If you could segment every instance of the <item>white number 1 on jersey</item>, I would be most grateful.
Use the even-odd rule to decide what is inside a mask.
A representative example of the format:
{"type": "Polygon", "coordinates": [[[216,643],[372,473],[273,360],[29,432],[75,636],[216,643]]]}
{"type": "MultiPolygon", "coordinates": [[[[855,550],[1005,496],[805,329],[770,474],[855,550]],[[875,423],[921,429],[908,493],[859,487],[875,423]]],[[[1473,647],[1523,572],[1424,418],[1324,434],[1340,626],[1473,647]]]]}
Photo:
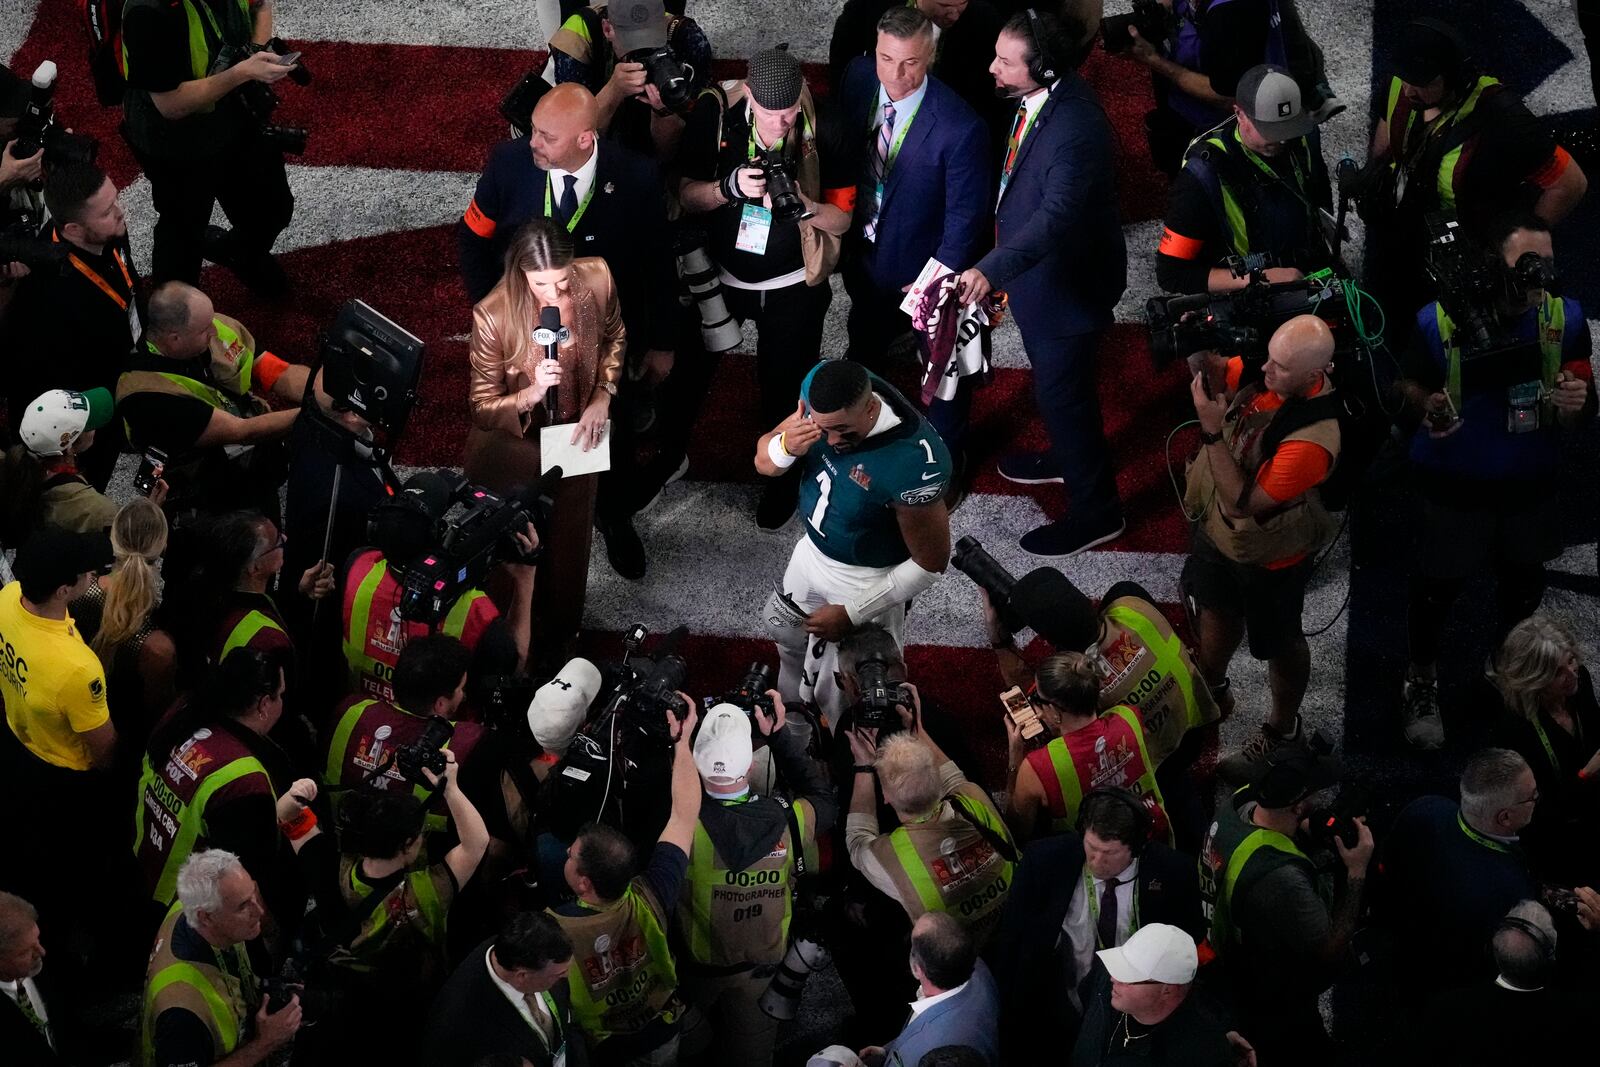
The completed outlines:
{"type": "Polygon", "coordinates": [[[927,439],[919,439],[918,443],[924,449],[927,456],[927,463],[932,464],[936,463],[936,461],[931,445],[927,439]]]}
{"type": "Polygon", "coordinates": [[[831,478],[827,470],[820,471],[816,478],[820,488],[819,498],[808,520],[810,524],[819,536],[826,537],[821,527],[829,504],[831,489],[831,478]]]}

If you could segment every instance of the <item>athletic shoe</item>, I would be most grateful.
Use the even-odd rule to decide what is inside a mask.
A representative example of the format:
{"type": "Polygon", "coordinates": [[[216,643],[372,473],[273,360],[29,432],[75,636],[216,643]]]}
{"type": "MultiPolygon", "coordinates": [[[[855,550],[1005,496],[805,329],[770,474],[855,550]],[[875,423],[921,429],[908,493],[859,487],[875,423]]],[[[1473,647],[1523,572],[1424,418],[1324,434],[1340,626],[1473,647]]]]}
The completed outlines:
{"type": "Polygon", "coordinates": [[[630,518],[616,521],[598,523],[599,528],[606,544],[608,560],[617,575],[629,580],[638,580],[644,576],[647,566],[647,557],[643,546],[630,518]]]}
{"type": "Polygon", "coordinates": [[[1109,520],[1088,521],[1070,514],[1066,519],[1037,528],[1022,536],[1020,543],[1023,550],[1036,557],[1051,559],[1068,558],[1113,540],[1120,536],[1126,529],[1125,522],[1120,516],[1109,520]]]}
{"type": "Polygon", "coordinates": [[[1253,781],[1264,766],[1269,755],[1284,744],[1299,741],[1302,733],[1300,720],[1297,715],[1293,733],[1285,735],[1267,723],[1262,723],[1256,736],[1247,743],[1244,748],[1221,759],[1217,766],[1217,775],[1225,782],[1232,786],[1243,786],[1253,781]]]}
{"type": "Polygon", "coordinates": [[[1049,452],[1034,453],[1016,453],[1005,456],[998,463],[998,471],[1003,478],[1018,484],[1037,484],[1064,483],[1059,466],[1049,452]]]}
{"type": "Polygon", "coordinates": [[[782,528],[795,513],[798,501],[798,479],[787,476],[768,479],[763,489],[756,508],[757,523],[761,529],[774,531],[782,528]]]}
{"type": "Polygon", "coordinates": [[[1438,689],[1436,681],[1417,678],[1407,678],[1403,686],[1403,729],[1406,740],[1415,747],[1424,750],[1437,750],[1444,744],[1445,732],[1438,701],[1438,689]]]}

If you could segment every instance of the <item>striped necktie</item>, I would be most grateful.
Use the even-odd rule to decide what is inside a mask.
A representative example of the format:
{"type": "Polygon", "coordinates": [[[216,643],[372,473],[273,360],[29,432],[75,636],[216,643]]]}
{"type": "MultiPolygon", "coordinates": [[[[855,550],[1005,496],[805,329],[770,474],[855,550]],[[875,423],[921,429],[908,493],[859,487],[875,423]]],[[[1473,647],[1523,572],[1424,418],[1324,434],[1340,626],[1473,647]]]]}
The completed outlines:
{"type": "Polygon", "coordinates": [[[1012,171],[1027,122],[1027,107],[1023,104],[1019,103],[1011,132],[1009,138],[1003,168],[1003,177],[1008,179],[1012,171]]]}
{"type": "Polygon", "coordinates": [[[879,127],[873,154],[870,161],[869,175],[873,184],[873,202],[871,215],[864,227],[863,234],[868,241],[874,240],[883,189],[889,167],[889,157],[894,128],[895,110],[892,102],[886,102],[883,107],[883,119],[879,127]]]}

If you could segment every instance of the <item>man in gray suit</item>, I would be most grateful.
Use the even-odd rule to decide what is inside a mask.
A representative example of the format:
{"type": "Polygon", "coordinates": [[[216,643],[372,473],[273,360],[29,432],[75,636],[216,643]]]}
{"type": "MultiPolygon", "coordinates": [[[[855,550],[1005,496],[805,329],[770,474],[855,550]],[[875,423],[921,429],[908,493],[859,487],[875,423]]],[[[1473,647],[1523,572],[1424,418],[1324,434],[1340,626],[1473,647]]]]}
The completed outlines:
{"type": "Polygon", "coordinates": [[[915,921],[911,940],[910,967],[919,984],[919,998],[910,1005],[911,1017],[902,1032],[885,1046],[862,1048],[860,1058],[869,1067],[916,1067],[927,1052],[946,1046],[967,1046],[980,1054],[983,1062],[991,1067],[999,1063],[997,1023],[1000,997],[988,968],[977,959],[977,947],[966,928],[946,912],[928,912],[915,921]]]}

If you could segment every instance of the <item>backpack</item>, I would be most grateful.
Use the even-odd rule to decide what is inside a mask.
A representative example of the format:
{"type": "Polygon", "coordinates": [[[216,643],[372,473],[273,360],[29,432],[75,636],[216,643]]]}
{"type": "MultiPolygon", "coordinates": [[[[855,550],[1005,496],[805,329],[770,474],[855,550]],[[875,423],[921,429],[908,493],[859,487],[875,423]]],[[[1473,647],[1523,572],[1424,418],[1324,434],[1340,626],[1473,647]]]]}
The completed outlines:
{"type": "Polygon", "coordinates": [[[88,52],[89,68],[95,87],[97,100],[103,106],[115,106],[122,102],[125,86],[125,69],[123,65],[121,30],[124,0],[75,0],[89,40],[88,52]]]}

